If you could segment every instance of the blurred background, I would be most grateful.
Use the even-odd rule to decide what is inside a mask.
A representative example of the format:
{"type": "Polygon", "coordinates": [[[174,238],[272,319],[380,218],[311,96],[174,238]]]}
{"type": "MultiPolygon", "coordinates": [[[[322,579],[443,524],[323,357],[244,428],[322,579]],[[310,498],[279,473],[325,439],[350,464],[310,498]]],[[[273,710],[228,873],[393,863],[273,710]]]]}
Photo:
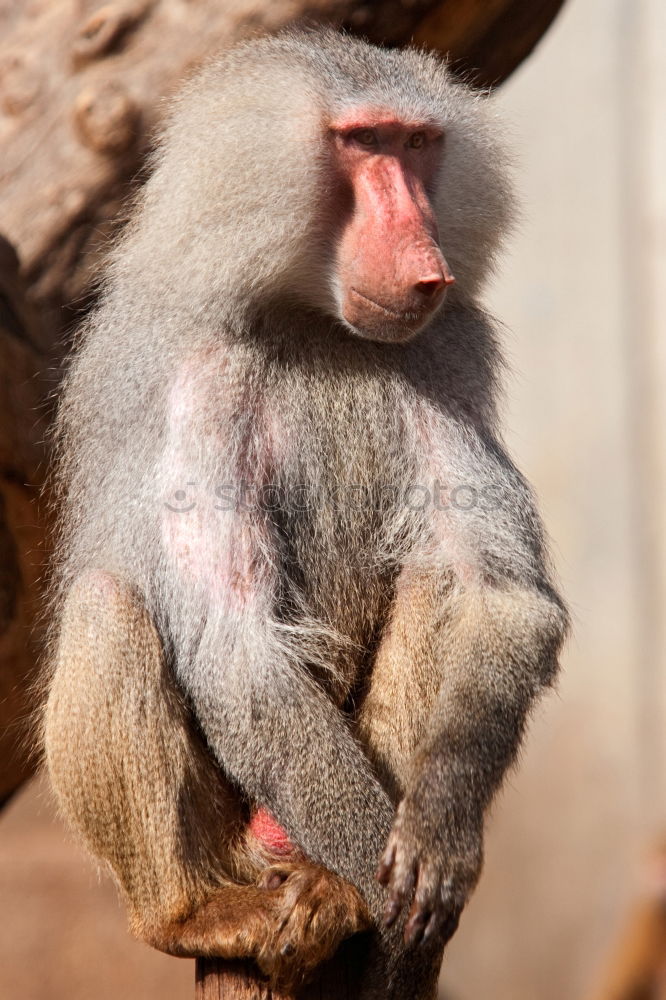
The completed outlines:
{"type": "MultiPolygon", "coordinates": [[[[512,133],[525,216],[510,253],[486,299],[490,310],[502,320],[511,373],[507,386],[507,438],[518,463],[535,486],[551,536],[557,572],[574,612],[574,634],[567,648],[560,688],[539,707],[520,764],[494,807],[489,827],[485,874],[446,956],[441,985],[450,1000],[652,1000],[666,997],[666,940],[648,915],[666,907],[666,866],[658,846],[666,841],[666,127],[666,5],[660,0],[568,0],[539,45],[492,97],[512,133]],[[632,987],[627,966],[644,964],[632,987]]],[[[161,956],[129,939],[115,891],[56,820],[44,782],[34,778],[15,793],[0,815],[0,997],[4,1000],[107,1000],[118,998],[184,1000],[193,996],[193,963],[161,956]]]]}

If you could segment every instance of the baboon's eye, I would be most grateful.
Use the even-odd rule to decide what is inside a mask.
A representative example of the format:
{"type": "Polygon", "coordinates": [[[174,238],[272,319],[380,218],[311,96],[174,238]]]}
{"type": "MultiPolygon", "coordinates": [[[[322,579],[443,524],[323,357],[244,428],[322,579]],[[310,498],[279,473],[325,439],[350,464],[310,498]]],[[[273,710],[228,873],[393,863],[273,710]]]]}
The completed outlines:
{"type": "Polygon", "coordinates": [[[351,133],[350,138],[355,142],[365,147],[372,147],[378,144],[377,136],[374,130],[370,128],[365,128],[363,129],[358,129],[351,133]]]}
{"type": "Polygon", "coordinates": [[[408,148],[419,149],[425,145],[426,141],[426,135],[422,132],[415,132],[410,136],[407,144],[408,148]]]}

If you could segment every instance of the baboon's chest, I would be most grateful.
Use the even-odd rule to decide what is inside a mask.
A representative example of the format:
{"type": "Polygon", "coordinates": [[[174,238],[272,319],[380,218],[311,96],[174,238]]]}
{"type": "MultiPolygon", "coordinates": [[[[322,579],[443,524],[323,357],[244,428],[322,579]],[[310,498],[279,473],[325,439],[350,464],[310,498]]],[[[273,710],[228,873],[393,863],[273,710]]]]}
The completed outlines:
{"type": "Polygon", "coordinates": [[[292,597],[296,592],[316,619],[333,628],[351,642],[347,650],[339,651],[340,665],[350,681],[381,632],[392,595],[393,582],[400,563],[400,519],[405,517],[400,501],[414,475],[412,458],[398,415],[397,403],[391,408],[386,392],[371,384],[356,387],[356,391],[303,396],[303,404],[296,412],[277,415],[278,437],[284,448],[276,449],[272,473],[275,507],[270,516],[279,550],[284,584],[283,593],[284,613],[297,604],[292,597]]]}

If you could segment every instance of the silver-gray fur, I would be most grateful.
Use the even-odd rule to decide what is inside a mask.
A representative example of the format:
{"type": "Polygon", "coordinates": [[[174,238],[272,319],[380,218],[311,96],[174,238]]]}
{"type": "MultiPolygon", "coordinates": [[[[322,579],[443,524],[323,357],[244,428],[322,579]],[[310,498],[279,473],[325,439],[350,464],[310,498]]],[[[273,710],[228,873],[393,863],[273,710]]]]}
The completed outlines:
{"type": "Polygon", "coordinates": [[[493,105],[452,80],[439,58],[419,51],[383,51],[331,32],[305,32],[243,44],[210,64],[177,99],[132,221],[113,252],[100,305],[87,323],[63,390],[58,426],[63,512],[57,607],[62,633],[54,635],[54,672],[45,728],[49,768],[64,811],[115,871],[140,927],[141,910],[209,891],[229,874],[200,829],[216,812],[197,807],[216,768],[244,800],[267,807],[306,856],[357,886],[379,928],[363,997],[432,997],[442,948],[480,871],[483,815],[517,751],[533,699],[554,680],[568,616],[550,580],[542,531],[530,489],[507,456],[496,425],[496,384],[501,364],[493,326],[478,300],[515,210],[493,105]],[[357,339],[340,324],[331,269],[339,215],[326,147],[326,123],[360,104],[393,108],[397,115],[442,126],[445,146],[433,199],[444,252],[457,280],[445,306],[417,337],[400,345],[357,339]],[[132,676],[133,655],[111,654],[99,623],[136,594],[139,609],[112,617],[132,636],[155,628],[164,664],[132,676]],[[382,928],[387,893],[374,876],[390,837],[385,867],[394,914],[409,898],[416,869],[419,931],[431,919],[427,944],[404,948],[400,927],[382,928]],[[162,876],[145,861],[160,834],[150,810],[175,826],[159,849],[165,883],[163,898],[153,883],[162,876]],[[171,735],[185,747],[182,766],[160,776],[171,735]],[[138,834],[126,816],[132,809],[146,815],[138,834]],[[84,713],[95,715],[95,734],[85,733],[84,713]],[[159,727],[149,708],[161,700],[159,727]],[[73,648],[84,648],[75,671],[73,648]]]}

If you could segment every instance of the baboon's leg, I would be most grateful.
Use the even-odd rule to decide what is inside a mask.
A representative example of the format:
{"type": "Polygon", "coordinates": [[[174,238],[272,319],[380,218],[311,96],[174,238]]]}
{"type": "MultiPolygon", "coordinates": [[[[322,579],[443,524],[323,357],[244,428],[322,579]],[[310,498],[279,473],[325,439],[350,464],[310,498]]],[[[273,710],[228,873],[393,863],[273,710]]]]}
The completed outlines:
{"type": "MultiPolygon", "coordinates": [[[[357,721],[359,737],[375,768],[382,783],[397,805],[403,795],[414,751],[424,734],[441,684],[441,676],[433,671],[436,645],[448,588],[445,582],[435,583],[431,577],[408,571],[399,578],[389,620],[376,653],[368,686],[358,712],[357,721]]],[[[397,932],[387,936],[387,965],[390,970],[390,1000],[435,1000],[444,944],[434,940],[422,942],[417,949],[404,944],[401,927],[397,932]]],[[[376,1000],[371,986],[362,994],[363,1000],[376,1000]]]]}
{"type": "Polygon", "coordinates": [[[48,768],[61,809],[95,854],[108,861],[128,902],[134,934],[170,954],[255,958],[276,983],[295,981],[330,954],[343,938],[367,925],[367,914],[358,892],[342,880],[300,857],[267,868],[254,885],[234,885],[229,874],[237,870],[246,821],[238,795],[224,778],[193,727],[189,712],[164,660],[160,639],[137,591],[108,573],[90,572],[77,581],[67,597],[61,623],[56,662],[45,714],[45,743],[48,768]]]}
{"type": "Polygon", "coordinates": [[[364,746],[374,764],[382,782],[396,803],[401,798],[414,750],[423,736],[442,681],[441,669],[432,669],[439,665],[438,647],[441,642],[441,632],[446,627],[445,612],[449,584],[446,579],[434,580],[432,575],[409,570],[404,572],[397,582],[396,594],[387,626],[376,653],[368,686],[358,714],[358,732],[364,746]]]}

